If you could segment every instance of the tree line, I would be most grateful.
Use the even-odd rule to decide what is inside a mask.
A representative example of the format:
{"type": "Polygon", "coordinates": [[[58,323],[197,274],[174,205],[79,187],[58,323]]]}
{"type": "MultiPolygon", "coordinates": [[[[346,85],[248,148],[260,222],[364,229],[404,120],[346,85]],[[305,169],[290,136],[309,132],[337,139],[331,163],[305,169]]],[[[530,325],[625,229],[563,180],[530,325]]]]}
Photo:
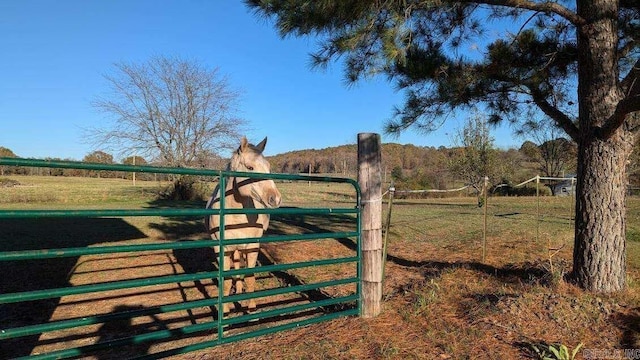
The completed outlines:
{"type": "MultiPolygon", "coordinates": [[[[466,151],[461,147],[441,147],[417,146],[409,144],[386,143],[382,145],[382,160],[383,182],[389,183],[392,179],[397,189],[449,189],[464,184],[468,184],[462,170],[457,168],[466,151]]],[[[357,172],[357,149],[355,144],[328,148],[294,151],[269,157],[273,172],[292,173],[331,174],[339,176],[355,177],[357,172]]],[[[505,182],[516,183],[530,178],[536,175],[559,176],[575,173],[575,155],[562,170],[547,174],[542,172],[544,161],[541,157],[541,152],[532,148],[540,149],[536,145],[526,141],[520,149],[490,149],[491,157],[500,160],[491,163],[482,177],[491,175],[491,182],[497,184],[505,182]]]]}
{"type": "MultiPolygon", "coordinates": [[[[48,176],[64,176],[102,178],[109,178],[132,179],[132,173],[119,171],[71,169],[53,168],[26,167],[20,166],[0,166],[0,176],[17,175],[48,176]]],[[[145,165],[160,166],[167,165],[157,161],[148,161],[144,157],[135,155],[126,157],[119,162],[115,160],[113,155],[104,151],[98,150],[86,154],[80,162],[104,164],[145,165]]],[[[167,174],[136,173],[136,180],[146,181],[155,180],[172,180],[167,174]]],[[[218,156],[212,155],[206,162],[202,163],[201,167],[212,168],[221,168],[226,161],[218,156]]],[[[15,158],[20,157],[11,150],[5,147],[0,146],[0,157],[6,157],[15,158]]],[[[47,157],[42,160],[61,161],[79,161],[76,159],[66,159],[54,157],[47,157]]]]}
{"type": "MultiPolygon", "coordinates": [[[[491,185],[508,184],[514,185],[538,175],[546,177],[567,177],[576,175],[577,145],[562,137],[537,144],[530,140],[524,141],[519,148],[501,149],[490,146],[486,156],[487,166],[470,163],[469,165],[482,169],[475,175],[462,167],[464,156],[470,151],[468,146],[439,147],[419,146],[408,144],[386,143],[382,145],[382,160],[383,180],[386,184],[392,181],[398,189],[414,190],[419,189],[449,189],[463,185],[470,185],[474,177],[480,179],[489,176],[491,185]]],[[[272,172],[298,174],[329,174],[337,176],[355,177],[357,172],[357,146],[353,144],[321,149],[310,149],[293,151],[268,157],[272,167],[272,172]]],[[[0,175],[82,176],[82,177],[131,179],[132,174],[123,172],[70,169],[36,168],[1,166],[0,175]]],[[[112,154],[98,150],[85,155],[81,161],[89,163],[137,165],[162,165],[162,162],[150,161],[141,156],[129,156],[117,162],[112,154]]],[[[634,152],[628,164],[629,185],[640,188],[640,154],[634,152]]],[[[215,154],[202,157],[199,167],[216,170],[225,168],[228,160],[215,154]]],[[[136,175],[137,180],[166,180],[166,176],[140,173],[136,175]]],[[[12,150],[0,146],[0,157],[18,157],[12,150]]],[[[44,160],[73,160],[71,159],[47,158],[44,160]]],[[[545,182],[550,187],[552,182],[545,182]]]]}

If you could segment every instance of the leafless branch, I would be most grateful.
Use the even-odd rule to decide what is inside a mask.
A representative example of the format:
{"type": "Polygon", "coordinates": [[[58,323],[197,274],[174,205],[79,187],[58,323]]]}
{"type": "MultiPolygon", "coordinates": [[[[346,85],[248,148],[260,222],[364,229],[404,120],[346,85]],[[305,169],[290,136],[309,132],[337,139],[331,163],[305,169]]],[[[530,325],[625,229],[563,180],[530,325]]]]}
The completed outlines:
{"type": "Polygon", "coordinates": [[[95,99],[93,105],[113,118],[114,122],[112,127],[93,129],[91,135],[95,142],[111,145],[123,153],[131,152],[144,153],[151,155],[171,166],[195,166],[200,162],[204,154],[220,154],[222,150],[229,149],[239,136],[246,122],[236,115],[239,93],[230,87],[226,78],[219,76],[217,69],[208,69],[194,62],[173,58],[158,57],[141,64],[132,64],[120,63],[115,65],[115,73],[105,76],[113,92],[111,96],[95,99]]]}

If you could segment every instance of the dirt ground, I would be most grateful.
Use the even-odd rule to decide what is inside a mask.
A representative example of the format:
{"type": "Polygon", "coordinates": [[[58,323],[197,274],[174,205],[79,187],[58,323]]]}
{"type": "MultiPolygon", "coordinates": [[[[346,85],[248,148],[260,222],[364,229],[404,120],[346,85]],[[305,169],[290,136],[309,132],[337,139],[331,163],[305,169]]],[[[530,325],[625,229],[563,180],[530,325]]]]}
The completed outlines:
{"type": "MultiPolygon", "coordinates": [[[[550,346],[566,345],[570,351],[583,344],[576,354],[576,359],[591,358],[602,355],[617,359],[623,358],[625,349],[640,349],[640,311],[637,293],[631,291],[613,296],[587,294],[569,283],[552,279],[544,263],[492,265],[474,262],[445,255],[429,257],[439,260],[422,260],[422,251],[435,255],[432,248],[411,252],[395,249],[390,252],[390,260],[387,265],[383,310],[378,317],[367,319],[351,317],[223,346],[185,356],[185,359],[452,359],[542,359],[545,354],[552,360],[550,346]]],[[[559,262],[556,266],[568,266],[559,262]]]]}
{"type": "MultiPolygon", "coordinates": [[[[585,293],[568,283],[551,278],[545,263],[501,264],[499,259],[489,259],[486,264],[470,261],[444,250],[426,246],[422,249],[390,248],[387,266],[382,314],[374,318],[347,317],[304,327],[174,356],[178,359],[503,359],[536,358],[545,347],[554,343],[564,344],[573,350],[580,342],[584,345],[577,358],[583,358],[584,350],[640,348],[640,311],[637,294],[631,291],[613,296],[599,296],[585,293]]],[[[92,294],[61,297],[51,316],[51,320],[76,318],[93,314],[143,310],[170,303],[216,298],[217,288],[211,279],[92,294]]],[[[70,284],[79,285],[116,279],[140,278],[150,275],[182,273],[186,271],[206,271],[215,269],[209,261],[211,254],[186,249],[181,252],[157,252],[134,256],[122,255],[81,257],[70,273],[70,284]]],[[[31,353],[36,354],[154,331],[175,329],[185,326],[209,323],[218,316],[215,307],[205,306],[186,311],[146,315],[120,321],[46,333],[36,340],[31,353]]],[[[120,359],[141,356],[216,338],[215,328],[191,334],[179,334],[179,340],[154,341],[108,349],[82,358],[103,359],[120,359]]],[[[318,244],[303,242],[265,246],[262,250],[278,260],[296,261],[298,257],[324,251],[318,244]]],[[[309,302],[308,297],[294,294],[258,301],[261,312],[277,305],[309,302]]],[[[286,285],[287,279],[264,273],[258,278],[259,289],[286,285]]],[[[281,324],[280,319],[268,323],[252,325],[257,328],[281,324]]],[[[348,293],[351,289],[336,289],[335,293],[348,293]]],[[[230,333],[248,329],[230,329],[230,333]]],[[[298,274],[299,279],[312,275],[298,274]]],[[[299,319],[317,315],[309,313],[299,319]]],[[[559,261],[556,266],[568,266],[559,261]]],[[[7,351],[3,357],[13,357],[7,351]]],[[[341,249],[333,244],[332,249],[341,249]]]]}
{"type": "MultiPolygon", "coordinates": [[[[37,335],[1,340],[0,359],[53,352],[50,358],[69,356],[91,359],[125,359],[163,352],[201,342],[215,342],[218,338],[217,324],[218,312],[216,301],[218,294],[216,256],[212,248],[198,248],[95,255],[12,263],[0,262],[0,270],[5,276],[1,282],[3,293],[16,293],[24,291],[86,286],[175,275],[204,274],[201,279],[152,285],[145,283],[138,287],[64,296],[56,298],[0,305],[0,317],[3,329],[48,322],[73,321],[84,326],[47,332],[37,335]],[[155,334],[134,343],[127,342],[101,349],[93,349],[94,344],[147,334],[155,334]],[[177,311],[164,312],[168,307],[194,301],[195,307],[177,311]],[[105,322],[99,318],[119,314],[118,320],[105,322]],[[79,346],[79,351],[69,353],[59,352],[79,346]],[[98,319],[87,324],[85,319],[98,315],[98,319]]],[[[74,223],[72,219],[39,220],[37,228],[21,220],[0,227],[2,233],[37,239],[51,238],[57,247],[128,245],[161,243],[178,238],[184,240],[206,238],[207,234],[192,231],[203,227],[179,220],[159,226],[145,235],[119,219],[95,219],[74,223]],[[119,235],[113,238],[92,233],[92,228],[106,228],[119,235]],[[77,239],[93,239],[89,245],[77,239]]],[[[355,255],[355,245],[343,246],[337,239],[319,241],[264,244],[259,261],[262,266],[333,257],[350,257],[355,255]]],[[[352,264],[324,266],[323,272],[306,269],[257,273],[256,291],[328,281],[337,277],[350,278],[356,277],[356,266],[352,264]]],[[[258,314],[284,307],[308,304],[315,301],[355,294],[355,283],[328,287],[318,290],[277,294],[257,299],[258,314]]],[[[335,306],[316,308],[226,326],[225,337],[285,324],[308,320],[336,310],[335,306]]],[[[234,303],[230,318],[247,314],[246,301],[234,303]]],[[[292,230],[292,226],[283,222],[272,226],[271,234],[282,234],[285,228],[292,230]]],[[[307,232],[301,227],[293,232],[307,232]]],[[[345,310],[353,309],[352,305],[346,304],[345,310]]],[[[185,357],[196,356],[194,351],[185,357]]],[[[56,247],[45,243],[46,248],[56,247]]]]}

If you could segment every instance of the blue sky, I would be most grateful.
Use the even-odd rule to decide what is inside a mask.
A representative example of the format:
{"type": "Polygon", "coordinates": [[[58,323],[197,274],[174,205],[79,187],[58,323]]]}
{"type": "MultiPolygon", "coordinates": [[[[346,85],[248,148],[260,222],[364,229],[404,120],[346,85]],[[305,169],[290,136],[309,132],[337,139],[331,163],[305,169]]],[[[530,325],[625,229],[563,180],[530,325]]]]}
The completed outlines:
{"type": "MultiPolygon", "coordinates": [[[[20,156],[37,158],[54,157],[80,160],[96,147],[85,141],[83,129],[105,121],[105,116],[90,105],[91,101],[107,92],[108,85],[103,75],[113,71],[113,64],[119,62],[143,62],[156,55],[194,59],[207,66],[216,67],[242,95],[240,101],[241,116],[247,120],[251,129],[247,135],[254,143],[268,135],[267,155],[312,148],[318,149],[356,142],[358,132],[382,132],[384,122],[392,115],[393,106],[401,104],[403,96],[383,77],[361,82],[350,88],[344,84],[341,62],[333,64],[326,70],[312,70],[309,65],[309,55],[317,46],[317,40],[310,38],[280,38],[271,23],[254,15],[240,1],[172,0],[49,1],[41,0],[3,0],[0,5],[0,144],[20,156]]],[[[450,146],[452,135],[463,121],[454,119],[432,134],[424,135],[409,130],[398,138],[382,136],[383,142],[411,143],[421,146],[450,146]]],[[[498,147],[519,147],[523,140],[513,137],[510,129],[505,127],[491,131],[498,147]]]]}

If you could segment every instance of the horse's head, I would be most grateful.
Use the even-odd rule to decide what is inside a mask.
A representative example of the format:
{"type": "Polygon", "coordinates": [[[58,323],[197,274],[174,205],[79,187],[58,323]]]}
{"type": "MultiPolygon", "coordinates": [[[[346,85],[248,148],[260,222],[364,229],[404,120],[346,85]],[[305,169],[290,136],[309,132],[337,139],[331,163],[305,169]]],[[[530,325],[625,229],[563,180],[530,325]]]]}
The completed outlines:
{"type": "MultiPolygon", "coordinates": [[[[234,186],[239,194],[244,197],[251,197],[255,202],[259,203],[268,208],[275,208],[280,206],[281,200],[281,195],[275,185],[274,181],[269,179],[249,178],[236,177],[234,186]]],[[[248,144],[247,138],[243,137],[240,145],[233,155],[231,161],[230,170],[234,171],[264,173],[270,173],[270,164],[262,154],[266,145],[267,137],[257,145],[248,144]]]]}

